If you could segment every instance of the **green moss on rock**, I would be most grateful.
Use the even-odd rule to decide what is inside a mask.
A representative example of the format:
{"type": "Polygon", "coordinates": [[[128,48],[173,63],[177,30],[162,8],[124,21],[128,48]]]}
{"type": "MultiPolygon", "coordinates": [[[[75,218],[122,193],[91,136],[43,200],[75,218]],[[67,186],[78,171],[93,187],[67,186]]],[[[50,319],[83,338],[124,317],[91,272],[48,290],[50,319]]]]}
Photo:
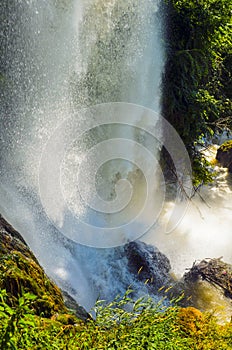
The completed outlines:
{"type": "MultiPolygon", "coordinates": [[[[60,290],[46,275],[44,271],[24,240],[18,232],[0,215],[0,290],[4,288],[7,292],[7,303],[12,307],[17,306],[19,297],[26,293],[34,294],[37,298],[31,302],[31,306],[37,315],[42,315],[45,317],[49,317],[60,314],[75,314],[76,317],[83,320],[87,320],[90,316],[85,310],[85,309],[78,305],[74,299],[70,297],[68,293],[64,292],[62,294],[60,290]]],[[[70,319],[74,317],[73,315],[69,315],[70,319]]]]}
{"type": "Polygon", "coordinates": [[[219,148],[217,152],[216,159],[220,162],[223,167],[227,167],[230,173],[231,171],[232,173],[232,140],[227,140],[229,141],[224,142],[219,148]]]}
{"type": "Polygon", "coordinates": [[[47,277],[42,268],[33,254],[27,246],[25,242],[18,232],[16,231],[0,216],[0,234],[1,238],[0,249],[0,289],[6,289],[7,293],[7,303],[11,306],[17,305],[18,299],[23,293],[28,292],[35,295],[37,298],[33,301],[31,306],[37,314],[42,314],[46,317],[50,317],[57,312],[62,313],[68,313],[68,310],[65,306],[62,294],[58,287],[47,277]]]}
{"type": "Polygon", "coordinates": [[[33,302],[33,306],[38,314],[42,313],[49,318],[54,312],[68,312],[64,305],[63,298],[58,288],[47,278],[42,269],[34,260],[24,256],[21,252],[16,251],[12,251],[11,254],[0,255],[0,288],[7,291],[9,298],[8,297],[9,304],[13,305],[18,300],[16,299],[24,293],[22,292],[29,292],[37,296],[37,299],[33,302]]]}
{"type": "Polygon", "coordinates": [[[229,141],[224,142],[219,148],[221,151],[226,152],[232,149],[232,140],[227,140],[229,141]]]}

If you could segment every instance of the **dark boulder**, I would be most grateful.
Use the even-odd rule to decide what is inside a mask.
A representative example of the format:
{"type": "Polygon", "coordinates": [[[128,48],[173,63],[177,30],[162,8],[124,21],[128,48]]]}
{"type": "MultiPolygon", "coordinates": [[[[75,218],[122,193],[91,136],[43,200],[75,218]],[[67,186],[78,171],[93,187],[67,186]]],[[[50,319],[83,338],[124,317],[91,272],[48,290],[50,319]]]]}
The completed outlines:
{"type": "Polygon", "coordinates": [[[162,253],[157,248],[140,241],[129,242],[124,248],[128,261],[128,267],[130,272],[137,278],[150,286],[154,291],[158,291],[161,287],[170,286],[171,280],[170,273],[171,267],[169,259],[162,253]]]}
{"type": "Polygon", "coordinates": [[[227,141],[220,146],[217,152],[216,159],[220,162],[223,167],[227,167],[230,173],[231,172],[232,174],[232,140],[228,140],[230,141],[227,141]]]}
{"type": "Polygon", "coordinates": [[[92,317],[83,307],[78,304],[74,298],[69,295],[66,291],[62,291],[62,294],[64,299],[64,303],[66,307],[70,310],[80,319],[85,321],[89,319],[92,319],[92,317]]]}

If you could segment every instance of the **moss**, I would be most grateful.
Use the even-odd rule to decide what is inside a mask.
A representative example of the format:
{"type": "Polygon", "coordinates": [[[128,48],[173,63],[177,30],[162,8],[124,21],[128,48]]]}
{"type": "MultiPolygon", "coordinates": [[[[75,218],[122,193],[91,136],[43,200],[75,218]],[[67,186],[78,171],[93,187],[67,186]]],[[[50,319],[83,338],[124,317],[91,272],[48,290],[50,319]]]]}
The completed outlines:
{"type": "Polygon", "coordinates": [[[71,313],[70,318],[71,319],[75,316],[71,315],[74,313],[77,318],[82,320],[86,320],[91,316],[81,307],[65,292],[65,300],[60,290],[47,276],[34,255],[20,234],[0,215],[0,290],[6,290],[7,294],[6,302],[10,307],[14,308],[18,307],[19,298],[26,293],[36,296],[36,298],[31,301],[31,308],[36,314],[47,318],[57,314],[66,314],[71,313]]]}
{"type": "Polygon", "coordinates": [[[220,163],[222,166],[228,168],[229,172],[232,172],[232,140],[230,140],[225,142],[219,147],[219,148],[217,152],[216,158],[220,163]]]}
{"type": "Polygon", "coordinates": [[[7,302],[9,306],[14,307],[18,305],[18,298],[27,292],[36,296],[36,299],[32,301],[31,306],[38,315],[42,314],[46,317],[50,317],[59,311],[59,313],[67,313],[68,311],[64,304],[64,301],[60,290],[53,282],[49,280],[34,255],[27,246],[20,234],[0,216],[0,234],[1,238],[0,249],[0,289],[5,289],[7,292],[7,302]]]}
{"type": "Polygon", "coordinates": [[[224,152],[227,152],[232,149],[232,140],[229,140],[225,142],[219,147],[219,151],[220,150],[224,152]]]}
{"type": "Polygon", "coordinates": [[[66,314],[55,314],[57,315],[53,315],[52,318],[53,321],[56,321],[64,325],[73,325],[77,323],[77,320],[75,316],[74,315],[66,314]]]}
{"type": "Polygon", "coordinates": [[[232,324],[231,322],[224,325],[219,325],[216,321],[215,317],[211,314],[201,312],[197,309],[193,307],[189,307],[185,308],[180,308],[176,321],[180,329],[182,335],[183,335],[189,339],[194,339],[194,349],[209,350],[220,349],[227,350],[231,349],[232,331],[232,324]]]}
{"type": "Polygon", "coordinates": [[[19,297],[28,292],[35,295],[37,298],[33,301],[31,306],[38,315],[42,313],[45,317],[49,317],[59,310],[60,313],[65,312],[67,313],[67,309],[64,304],[63,298],[61,292],[55,284],[49,280],[33,254],[27,246],[22,237],[0,216],[0,233],[1,237],[0,252],[0,289],[6,289],[7,293],[7,303],[11,306],[17,306],[19,297]]]}
{"type": "Polygon", "coordinates": [[[182,330],[183,330],[187,333],[195,333],[201,331],[201,330],[204,326],[204,317],[202,313],[197,309],[193,307],[188,307],[186,308],[181,308],[179,312],[178,318],[179,320],[179,324],[182,330]]]}
{"type": "Polygon", "coordinates": [[[0,233],[1,237],[0,252],[0,256],[6,254],[10,253],[15,250],[20,252],[26,257],[34,261],[38,264],[38,262],[33,254],[25,244],[20,240],[16,237],[13,237],[9,232],[4,229],[2,231],[1,222],[0,220],[0,233]]]}
{"type": "Polygon", "coordinates": [[[0,257],[0,289],[6,289],[8,296],[8,302],[11,306],[17,303],[17,298],[24,292],[29,292],[37,296],[37,298],[33,303],[33,307],[38,314],[43,313],[44,316],[49,317],[54,313],[58,311],[63,312],[67,311],[64,305],[63,298],[59,290],[47,277],[42,269],[33,259],[26,257],[20,252],[16,251],[12,251],[11,254],[5,254],[0,257]]]}

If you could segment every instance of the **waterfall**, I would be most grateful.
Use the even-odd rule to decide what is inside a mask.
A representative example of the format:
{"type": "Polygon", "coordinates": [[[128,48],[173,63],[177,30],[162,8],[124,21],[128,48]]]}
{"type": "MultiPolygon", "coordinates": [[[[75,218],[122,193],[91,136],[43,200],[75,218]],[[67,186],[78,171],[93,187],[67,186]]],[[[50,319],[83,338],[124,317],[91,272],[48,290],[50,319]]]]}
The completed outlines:
{"type": "Polygon", "coordinates": [[[1,29],[2,39],[0,93],[1,97],[0,116],[0,212],[23,236],[48,274],[62,289],[67,291],[81,304],[89,310],[97,298],[112,299],[118,294],[123,294],[130,285],[138,294],[148,292],[146,285],[136,280],[128,270],[123,244],[138,238],[155,245],[169,257],[175,273],[180,274],[197,259],[224,256],[226,261],[231,262],[230,241],[231,184],[224,174],[222,187],[218,181],[209,188],[202,188],[202,196],[207,198],[208,207],[198,199],[193,200],[181,225],[176,226],[186,211],[186,204],[170,201],[165,202],[165,184],[159,166],[159,151],[163,143],[163,132],[166,145],[177,165],[183,184],[188,173],[188,160],[178,137],[168,124],[160,124],[160,85],[165,55],[162,43],[162,3],[158,0],[35,0],[16,1],[2,0],[1,29]],[[115,240],[108,234],[115,226],[119,227],[115,240]],[[102,231],[106,227],[108,231],[101,236],[96,234],[102,231]],[[217,234],[221,227],[223,237],[217,234]],[[186,166],[179,164],[183,158],[186,166]],[[85,202],[90,204],[86,210],[85,202]],[[179,147],[176,153],[176,142],[179,147]]]}
{"type": "MultiPolygon", "coordinates": [[[[107,248],[94,237],[97,248],[77,244],[83,242],[60,229],[61,225],[83,237],[82,228],[67,215],[63,218],[65,210],[60,204],[64,194],[66,207],[93,226],[97,227],[123,225],[139,213],[143,207],[142,201],[146,196],[146,179],[137,166],[146,167],[150,183],[156,169],[144,163],[143,158],[135,155],[140,148],[132,145],[140,143],[149,148],[148,161],[152,150],[156,150],[153,157],[157,158],[157,144],[153,137],[144,138],[144,121],[154,118],[153,124],[158,127],[158,119],[152,110],[159,114],[160,86],[164,55],[161,38],[162,34],[162,13],[159,0],[109,0],[105,1],[99,0],[29,0],[25,1],[3,1],[3,20],[1,24],[4,42],[2,57],[4,77],[1,87],[1,138],[0,211],[21,233],[47,272],[62,288],[66,290],[88,309],[92,306],[97,297],[109,299],[124,292],[130,286],[137,286],[127,269],[122,247],[110,248],[121,244],[133,238],[133,229],[147,220],[148,212],[123,234],[123,238],[106,244],[107,248]],[[93,209],[86,211],[82,204],[82,197],[76,194],[76,172],[88,149],[99,142],[103,145],[109,138],[112,143],[103,149],[96,149],[92,153],[91,162],[85,162],[80,177],[83,198],[91,201],[91,206],[113,202],[114,208],[106,215],[96,215],[93,209]],[[99,112],[108,102],[114,107],[109,120],[111,125],[93,126],[88,135],[80,140],[75,140],[75,133],[93,118],[93,105],[99,112]],[[125,114],[135,113],[131,125],[115,125],[114,117],[121,105],[125,114]],[[62,152],[61,167],[62,189],[57,191],[55,160],[62,152]],[[102,198],[92,196],[95,188],[90,179],[96,164],[100,169],[97,173],[97,189],[102,198]],[[125,196],[126,214],[122,214],[116,198],[125,196]],[[116,151],[115,157],[105,151],[109,148],[116,151]],[[131,194],[131,186],[137,188],[136,194],[131,194]],[[127,198],[132,198],[132,204],[127,207],[127,198]],[[120,145],[122,137],[128,139],[126,143],[120,145]],[[133,107],[133,103],[144,107],[133,107]],[[63,144],[68,144],[64,151],[63,144]],[[71,126],[66,123],[71,120],[71,126]]],[[[149,210],[160,211],[156,207],[157,197],[149,210]]],[[[137,288],[145,291],[146,287],[139,284],[137,288]]],[[[153,193],[158,185],[154,183],[153,193]]]]}

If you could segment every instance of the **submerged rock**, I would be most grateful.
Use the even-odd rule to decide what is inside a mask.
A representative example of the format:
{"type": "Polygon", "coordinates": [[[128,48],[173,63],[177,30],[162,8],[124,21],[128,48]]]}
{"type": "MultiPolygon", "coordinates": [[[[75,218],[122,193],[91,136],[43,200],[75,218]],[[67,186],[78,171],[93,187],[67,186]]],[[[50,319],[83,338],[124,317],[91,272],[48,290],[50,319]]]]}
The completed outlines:
{"type": "Polygon", "coordinates": [[[217,152],[216,159],[221,163],[223,167],[227,167],[230,173],[231,172],[232,174],[232,140],[231,140],[224,142],[219,148],[217,152]]]}
{"type": "Polygon", "coordinates": [[[137,278],[150,286],[154,291],[158,291],[160,288],[170,286],[172,279],[170,275],[171,265],[169,259],[162,253],[157,248],[140,241],[129,242],[124,248],[128,261],[128,267],[130,272],[134,274],[137,278]]]}
{"type": "MultiPolygon", "coordinates": [[[[62,313],[68,314],[69,303],[67,293],[65,295],[65,302],[60,290],[46,275],[33,254],[20,234],[0,215],[0,236],[1,240],[0,249],[0,289],[5,289],[7,293],[7,303],[12,306],[17,305],[18,298],[24,293],[30,293],[36,296],[36,298],[31,305],[37,314],[42,314],[46,317],[50,317],[55,314],[62,313]]],[[[89,316],[85,310],[76,303],[72,302],[72,308],[78,318],[86,320],[89,316]]]]}

